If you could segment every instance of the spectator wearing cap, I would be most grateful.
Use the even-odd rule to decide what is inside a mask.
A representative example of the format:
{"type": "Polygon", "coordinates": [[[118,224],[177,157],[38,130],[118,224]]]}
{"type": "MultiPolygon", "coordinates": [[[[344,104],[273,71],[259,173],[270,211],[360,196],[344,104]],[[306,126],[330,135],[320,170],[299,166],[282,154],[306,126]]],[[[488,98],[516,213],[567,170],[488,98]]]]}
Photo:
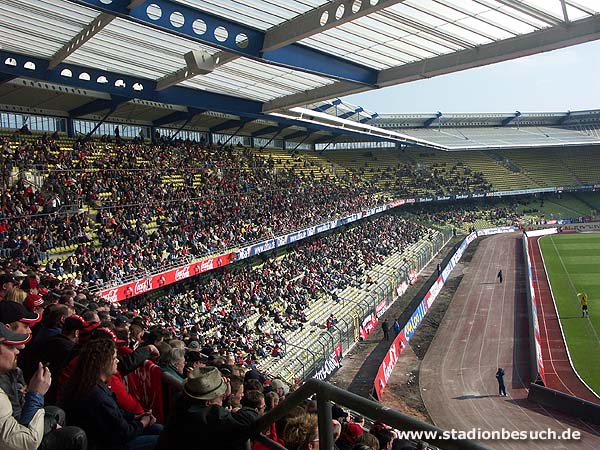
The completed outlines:
{"type": "Polygon", "coordinates": [[[5,274],[0,274],[0,301],[4,300],[7,293],[17,285],[17,281],[13,275],[8,273],[3,273],[5,274]]]}
{"type": "Polygon", "coordinates": [[[271,386],[272,390],[278,394],[280,400],[283,400],[285,397],[289,392],[289,388],[282,380],[278,379],[273,379],[271,382],[271,386]]]}
{"type": "Polygon", "coordinates": [[[195,369],[199,367],[206,367],[206,363],[208,359],[205,355],[197,351],[188,351],[185,355],[186,364],[184,370],[184,376],[185,378],[195,369]]]}
{"type": "Polygon", "coordinates": [[[72,421],[86,431],[91,449],[113,450],[122,449],[152,450],[162,429],[160,425],[156,424],[156,418],[150,413],[142,415],[135,415],[121,409],[108,385],[109,380],[116,372],[118,363],[116,346],[113,340],[105,338],[91,339],[83,348],[79,357],[76,367],[65,388],[63,401],[67,412],[72,421]]]}
{"type": "MultiPolygon", "coordinates": [[[[84,431],[76,427],[64,427],[64,412],[55,407],[44,409],[44,396],[51,385],[51,372],[40,363],[34,375],[27,386],[27,390],[22,407],[17,415],[12,407],[14,391],[10,388],[7,392],[4,386],[0,386],[0,448],[27,450],[31,449],[58,450],[85,450],[87,446],[87,439],[84,431]]],[[[3,377],[13,371],[16,364],[16,358],[19,353],[18,348],[26,344],[32,337],[28,334],[17,334],[0,323],[0,376],[3,377]]]]}
{"type": "Polygon", "coordinates": [[[23,303],[26,308],[30,311],[42,315],[44,312],[44,301],[41,295],[35,294],[26,294],[26,297],[23,303]]]}
{"type": "Polygon", "coordinates": [[[28,311],[22,304],[4,301],[0,303],[0,322],[8,325],[11,329],[17,333],[26,334],[31,334],[31,328],[41,320],[41,316],[39,314],[28,311]]]}
{"type": "MultiPolygon", "coordinates": [[[[31,395],[29,397],[34,404],[31,410],[32,414],[25,423],[20,423],[14,418],[12,404],[4,390],[0,388],[0,447],[9,449],[36,450],[41,443],[44,432],[44,411],[37,397],[45,394],[51,382],[49,369],[41,368],[35,380],[29,387],[31,395]]],[[[15,369],[20,347],[26,344],[31,338],[30,334],[14,332],[0,323],[0,374],[5,374],[15,369]]]]}
{"type": "Polygon", "coordinates": [[[168,450],[189,447],[189,443],[200,442],[204,448],[213,448],[223,450],[235,450],[245,448],[245,443],[253,434],[252,424],[259,413],[251,416],[232,413],[223,407],[224,396],[228,389],[227,382],[216,367],[209,366],[194,369],[183,384],[183,395],[177,400],[155,450],[168,450]]]}
{"type": "Polygon", "coordinates": [[[128,317],[125,315],[121,314],[117,314],[117,315],[113,322],[116,328],[124,328],[128,330],[130,329],[130,327],[132,320],[128,317]]]}

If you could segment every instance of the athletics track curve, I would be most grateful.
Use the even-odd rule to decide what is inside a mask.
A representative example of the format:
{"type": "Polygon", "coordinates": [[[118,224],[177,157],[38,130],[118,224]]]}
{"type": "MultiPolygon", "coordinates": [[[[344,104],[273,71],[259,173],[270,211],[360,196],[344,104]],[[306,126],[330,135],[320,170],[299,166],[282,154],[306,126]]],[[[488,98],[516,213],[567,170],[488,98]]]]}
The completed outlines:
{"type": "Polygon", "coordinates": [[[434,423],[441,428],[467,431],[472,429],[522,431],[551,429],[560,433],[568,428],[581,431],[581,441],[485,441],[481,443],[491,448],[506,449],[600,449],[600,428],[526,400],[530,378],[526,286],[521,235],[516,233],[489,236],[481,242],[458,288],[434,339],[421,365],[419,376],[422,398],[434,423]],[[504,367],[508,397],[499,397],[495,373],[498,367],[504,367]],[[504,274],[504,283],[500,284],[495,276],[501,267],[504,274]]]}

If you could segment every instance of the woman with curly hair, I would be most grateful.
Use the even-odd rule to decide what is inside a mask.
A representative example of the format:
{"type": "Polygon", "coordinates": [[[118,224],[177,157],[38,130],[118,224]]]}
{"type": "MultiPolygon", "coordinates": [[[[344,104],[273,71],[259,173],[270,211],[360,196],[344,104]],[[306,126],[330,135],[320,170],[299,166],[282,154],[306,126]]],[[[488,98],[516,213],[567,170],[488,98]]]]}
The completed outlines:
{"type": "Polygon", "coordinates": [[[90,450],[100,449],[105,450],[149,450],[153,449],[163,428],[156,423],[156,419],[150,412],[140,415],[134,415],[119,408],[115,396],[106,383],[117,370],[117,352],[113,340],[101,338],[89,342],[83,347],[76,367],[65,388],[63,401],[65,409],[71,421],[85,430],[87,434],[90,450]]]}

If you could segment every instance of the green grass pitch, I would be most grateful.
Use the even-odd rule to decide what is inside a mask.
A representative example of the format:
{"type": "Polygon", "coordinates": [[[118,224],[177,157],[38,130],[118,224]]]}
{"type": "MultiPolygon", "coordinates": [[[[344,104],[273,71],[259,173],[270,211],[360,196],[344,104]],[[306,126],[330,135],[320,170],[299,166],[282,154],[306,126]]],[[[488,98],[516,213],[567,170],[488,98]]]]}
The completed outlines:
{"type": "Polygon", "coordinates": [[[571,359],[579,375],[595,392],[600,394],[600,234],[567,234],[543,236],[539,241],[548,275],[571,359]],[[582,318],[581,307],[576,294],[584,290],[588,295],[589,318],[582,318]]]}

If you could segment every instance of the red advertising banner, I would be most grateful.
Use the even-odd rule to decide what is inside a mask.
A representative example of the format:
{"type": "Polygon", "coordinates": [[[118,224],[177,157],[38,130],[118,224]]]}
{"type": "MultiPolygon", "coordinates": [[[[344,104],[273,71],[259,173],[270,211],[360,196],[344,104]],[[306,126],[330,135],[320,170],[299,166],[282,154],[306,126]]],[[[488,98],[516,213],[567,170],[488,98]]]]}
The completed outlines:
{"type": "Polygon", "coordinates": [[[235,257],[235,253],[229,253],[200,261],[175,269],[174,269],[116,287],[102,291],[98,294],[103,298],[112,303],[118,302],[162,287],[182,280],[229,264],[235,257]]]}
{"type": "Polygon", "coordinates": [[[403,330],[396,337],[385,356],[383,361],[379,368],[374,384],[378,399],[381,400],[383,393],[394,368],[398,360],[400,355],[406,347],[406,341],[403,330]]]}
{"type": "Polygon", "coordinates": [[[378,323],[378,319],[376,315],[371,313],[364,319],[360,327],[360,336],[363,340],[367,338],[370,334],[376,327],[378,323]]]}
{"type": "Polygon", "coordinates": [[[410,281],[410,284],[413,285],[418,281],[418,274],[415,268],[409,272],[408,277],[410,281]]]}
{"type": "Polygon", "coordinates": [[[376,307],[376,317],[379,318],[387,311],[390,305],[388,305],[387,301],[387,297],[384,297],[376,307]]]}

